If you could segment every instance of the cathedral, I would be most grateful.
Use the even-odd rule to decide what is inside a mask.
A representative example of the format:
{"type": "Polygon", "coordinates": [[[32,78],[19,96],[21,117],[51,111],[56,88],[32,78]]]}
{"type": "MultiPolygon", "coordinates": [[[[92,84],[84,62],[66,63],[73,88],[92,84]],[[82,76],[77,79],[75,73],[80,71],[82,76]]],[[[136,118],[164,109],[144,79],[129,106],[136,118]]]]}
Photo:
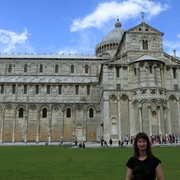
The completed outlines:
{"type": "Polygon", "coordinates": [[[0,54],[0,143],[31,142],[60,142],[61,139],[68,142],[78,141],[93,142],[99,142],[102,136],[108,142],[110,138],[114,141],[122,141],[127,137],[133,136],[141,131],[146,132],[149,136],[153,135],[180,134],[180,58],[177,57],[175,51],[173,56],[164,52],[163,47],[162,32],[152,27],[143,20],[140,24],[128,30],[122,29],[120,21],[117,19],[115,26],[102,40],[95,48],[95,55],[91,55],[37,54],[0,54]]]}

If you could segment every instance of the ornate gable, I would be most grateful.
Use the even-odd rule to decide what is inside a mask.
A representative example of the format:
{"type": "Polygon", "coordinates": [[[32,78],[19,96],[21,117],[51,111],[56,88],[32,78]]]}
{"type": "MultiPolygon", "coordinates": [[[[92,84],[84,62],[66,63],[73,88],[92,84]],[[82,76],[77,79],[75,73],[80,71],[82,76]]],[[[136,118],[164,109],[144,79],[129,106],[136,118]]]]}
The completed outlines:
{"type": "Polygon", "coordinates": [[[152,33],[159,34],[163,35],[163,33],[154,28],[143,22],[142,23],[132,28],[125,32],[134,32],[141,33],[139,32],[146,33],[152,33]]]}

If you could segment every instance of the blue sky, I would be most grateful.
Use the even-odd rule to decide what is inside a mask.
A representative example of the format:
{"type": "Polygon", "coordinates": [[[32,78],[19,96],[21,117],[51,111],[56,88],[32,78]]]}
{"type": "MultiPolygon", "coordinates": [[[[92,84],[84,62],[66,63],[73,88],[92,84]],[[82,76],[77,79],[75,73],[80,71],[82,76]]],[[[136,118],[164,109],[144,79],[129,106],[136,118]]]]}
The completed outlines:
{"type": "Polygon", "coordinates": [[[163,39],[164,45],[164,51],[173,56],[173,50],[176,49],[176,55],[180,57],[180,1],[174,0],[95,0],[0,0],[1,9],[0,12],[0,53],[16,54],[19,53],[23,54],[27,53],[40,54],[54,54],[59,53],[70,54],[88,54],[92,55],[95,54],[95,46],[113,29],[117,18],[121,21],[123,30],[127,30],[137,25],[141,22],[141,13],[143,10],[146,23],[164,33],[163,39]]]}

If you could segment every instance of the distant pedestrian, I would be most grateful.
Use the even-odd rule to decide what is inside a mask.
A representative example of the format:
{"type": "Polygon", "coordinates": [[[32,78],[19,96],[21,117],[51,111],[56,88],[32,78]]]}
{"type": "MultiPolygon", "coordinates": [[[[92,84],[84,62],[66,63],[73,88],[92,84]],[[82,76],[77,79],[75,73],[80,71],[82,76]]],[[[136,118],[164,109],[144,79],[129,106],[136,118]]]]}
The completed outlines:
{"type": "Polygon", "coordinates": [[[82,147],[85,148],[85,143],[83,141],[82,147]]]}
{"type": "Polygon", "coordinates": [[[61,137],[60,141],[60,145],[63,145],[63,138],[61,137]]]}
{"type": "Polygon", "coordinates": [[[107,148],[108,147],[107,143],[108,142],[104,140],[104,144],[107,148]]]}
{"type": "Polygon", "coordinates": [[[113,141],[112,141],[111,137],[109,141],[110,146],[112,146],[113,141]]]}
{"type": "Polygon", "coordinates": [[[100,140],[101,144],[101,146],[103,146],[104,140],[103,135],[100,140]]]}

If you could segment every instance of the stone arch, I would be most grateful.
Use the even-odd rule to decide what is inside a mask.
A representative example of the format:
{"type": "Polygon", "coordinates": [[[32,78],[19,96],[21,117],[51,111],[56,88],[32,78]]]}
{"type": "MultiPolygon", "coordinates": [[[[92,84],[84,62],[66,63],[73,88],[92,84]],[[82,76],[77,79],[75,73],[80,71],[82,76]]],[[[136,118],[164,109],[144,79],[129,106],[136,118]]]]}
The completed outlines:
{"type": "Polygon", "coordinates": [[[116,95],[111,95],[109,98],[110,103],[117,103],[118,98],[117,97],[116,95]]]}
{"type": "Polygon", "coordinates": [[[174,95],[170,95],[168,99],[172,101],[177,100],[177,97],[174,95]]]}

